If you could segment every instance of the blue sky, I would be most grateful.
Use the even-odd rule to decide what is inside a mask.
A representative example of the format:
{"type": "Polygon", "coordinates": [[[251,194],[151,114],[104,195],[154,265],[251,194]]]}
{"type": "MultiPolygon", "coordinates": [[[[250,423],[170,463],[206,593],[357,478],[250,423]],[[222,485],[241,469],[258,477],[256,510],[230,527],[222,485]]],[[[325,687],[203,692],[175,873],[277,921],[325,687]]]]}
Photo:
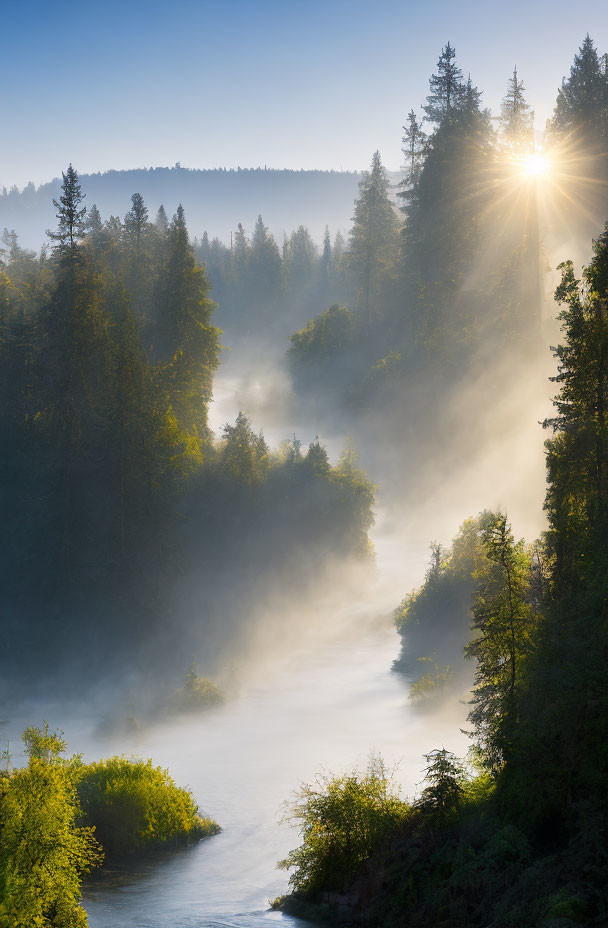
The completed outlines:
{"type": "Polygon", "coordinates": [[[423,103],[440,48],[449,40],[456,47],[459,63],[484,93],[484,102],[496,111],[513,67],[516,63],[541,127],[552,110],[557,88],[587,30],[602,51],[608,50],[608,3],[604,0],[507,0],[500,4],[487,0],[367,0],[192,0],[77,3],[66,0],[22,3],[3,1],[1,38],[3,143],[0,147],[0,185],[39,183],[57,175],[70,159],[80,172],[180,163],[186,167],[253,166],[353,169],[365,167],[377,147],[389,168],[399,167],[401,126],[408,110],[423,103]]]}

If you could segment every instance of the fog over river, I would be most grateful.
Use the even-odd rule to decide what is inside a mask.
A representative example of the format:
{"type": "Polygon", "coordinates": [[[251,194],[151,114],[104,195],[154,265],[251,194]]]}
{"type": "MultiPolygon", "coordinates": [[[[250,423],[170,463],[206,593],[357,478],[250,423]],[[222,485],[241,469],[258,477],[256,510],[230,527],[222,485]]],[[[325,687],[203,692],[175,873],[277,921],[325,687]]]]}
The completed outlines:
{"type": "MultiPolygon", "coordinates": [[[[84,900],[92,928],[210,928],[216,926],[298,925],[302,922],[269,910],[269,901],[287,890],[288,875],[275,866],[298,842],[298,832],[281,820],[284,803],[302,781],[310,781],[318,772],[340,773],[366,765],[370,752],[381,753],[389,767],[397,766],[396,778],[405,796],[414,796],[422,779],[425,753],[442,746],[463,756],[469,743],[461,731],[466,719],[465,693],[432,715],[415,709],[408,700],[409,680],[390,669],[401,644],[390,614],[404,594],[423,579],[429,542],[440,530],[444,542],[468,513],[464,484],[454,490],[454,506],[445,506],[446,496],[421,500],[415,512],[404,515],[380,494],[376,522],[371,534],[376,550],[377,570],[375,579],[355,592],[347,589],[308,608],[299,603],[272,617],[252,642],[252,653],[234,669],[235,685],[225,705],[194,718],[148,725],[139,736],[100,738],[95,719],[82,716],[67,720],[64,707],[45,711],[50,724],[64,727],[70,750],[83,752],[86,760],[119,753],[148,758],[168,769],[178,784],[190,787],[203,812],[219,821],[223,832],[188,849],[133,865],[127,872],[105,874],[85,885],[84,900]]],[[[310,423],[290,424],[287,381],[279,366],[262,360],[241,369],[230,357],[218,376],[210,419],[215,433],[243,407],[258,429],[262,423],[271,446],[296,431],[306,444],[316,436],[310,423]]],[[[335,460],[347,436],[337,435],[324,442],[335,460]]]]}
{"type": "MultiPolygon", "coordinates": [[[[226,707],[191,721],[159,727],[145,734],[137,744],[116,740],[103,751],[136,753],[169,768],[178,783],[189,785],[204,811],[219,820],[223,833],[168,858],[135,867],[126,878],[106,880],[87,889],[84,902],[93,928],[201,928],[205,926],[259,926],[276,921],[296,925],[299,921],[268,911],[268,901],[286,890],[288,875],[274,866],[297,842],[297,833],[287,825],[279,825],[282,803],[298,785],[324,769],[337,772],[366,763],[370,750],[381,752],[389,766],[399,764],[398,779],[407,795],[413,792],[422,772],[424,752],[441,745],[463,752],[467,739],[460,733],[454,717],[465,707],[457,706],[453,715],[439,718],[415,714],[408,705],[406,680],[391,671],[391,663],[398,651],[398,637],[390,625],[353,607],[351,624],[340,623],[339,633],[319,632],[319,641],[276,658],[226,707]]],[[[91,756],[99,750],[99,743],[79,743],[91,756]]]]}

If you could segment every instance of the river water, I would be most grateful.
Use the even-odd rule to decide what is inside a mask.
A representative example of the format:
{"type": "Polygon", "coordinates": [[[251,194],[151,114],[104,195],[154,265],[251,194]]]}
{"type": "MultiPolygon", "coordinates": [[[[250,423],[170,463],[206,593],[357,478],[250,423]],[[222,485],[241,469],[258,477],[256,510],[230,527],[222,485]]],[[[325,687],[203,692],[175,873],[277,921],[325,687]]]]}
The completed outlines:
{"type": "Polygon", "coordinates": [[[277,920],[287,927],[304,923],[268,910],[268,901],[287,890],[287,873],[276,869],[276,862],[297,844],[298,834],[288,825],[279,823],[282,804],[302,780],[311,780],[318,771],[338,772],[366,764],[370,751],[381,752],[388,765],[399,764],[397,779],[410,796],[420,778],[424,752],[441,745],[462,752],[466,740],[459,730],[457,717],[465,711],[459,706],[450,717],[432,718],[415,714],[408,704],[406,680],[391,671],[391,663],[398,651],[399,640],[387,621],[370,621],[359,612],[355,625],[336,634],[321,633],[318,641],[274,660],[225,707],[192,720],[156,728],[141,737],[136,745],[117,739],[103,751],[136,753],[168,768],[179,785],[189,785],[204,812],[214,817],[223,827],[222,833],[183,851],[133,868],[132,872],[87,886],[83,900],[93,928],[209,928],[213,926],[269,926],[277,920]]]}
{"type": "MultiPolygon", "coordinates": [[[[424,574],[429,529],[426,517],[419,532],[408,526],[406,543],[398,538],[386,509],[380,511],[373,534],[378,557],[378,577],[365,597],[345,598],[339,609],[317,603],[307,622],[299,605],[297,617],[286,614],[278,643],[265,658],[258,648],[237,691],[223,707],[196,718],[150,728],[135,742],[116,738],[104,744],[86,734],[70,747],[92,758],[115,753],[135,754],[168,768],[177,783],[191,788],[202,811],[219,821],[223,832],[189,849],[133,867],[129,872],[110,876],[85,886],[84,901],[92,928],[268,928],[274,923],[291,928],[305,923],[269,910],[269,901],[287,890],[289,876],[275,866],[298,842],[297,830],[281,821],[282,806],[301,782],[309,782],[320,772],[340,773],[365,766],[371,752],[380,753],[389,767],[397,766],[396,778],[404,796],[413,796],[423,776],[424,753],[441,746],[463,755],[469,742],[461,732],[467,709],[458,701],[436,716],[420,714],[408,702],[408,681],[390,669],[401,645],[390,619],[390,610],[424,574]]],[[[232,373],[233,361],[218,379],[210,419],[216,432],[242,408],[254,414],[254,425],[262,424],[272,444],[291,434],[287,408],[280,403],[287,389],[272,364],[267,365],[271,375],[232,373]]],[[[345,437],[335,436],[326,444],[335,459],[345,437]]],[[[315,433],[304,423],[297,428],[300,437],[311,441],[315,433]]]]}

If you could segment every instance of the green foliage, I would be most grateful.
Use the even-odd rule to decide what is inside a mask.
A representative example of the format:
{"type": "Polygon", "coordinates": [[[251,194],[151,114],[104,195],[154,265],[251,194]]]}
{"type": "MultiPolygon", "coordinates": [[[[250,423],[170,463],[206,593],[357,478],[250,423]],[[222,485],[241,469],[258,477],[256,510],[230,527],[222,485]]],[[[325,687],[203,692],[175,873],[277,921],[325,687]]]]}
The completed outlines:
{"type": "Polygon", "coordinates": [[[556,300],[564,307],[559,315],[565,342],[554,349],[558,364],[558,374],[554,379],[560,391],[555,403],[557,415],[544,423],[557,433],[547,444],[550,486],[547,503],[556,558],[556,569],[564,582],[568,576],[573,583],[589,581],[588,571],[592,570],[601,540],[608,504],[608,377],[606,370],[608,351],[608,308],[606,304],[608,289],[608,224],[594,245],[594,258],[583,274],[583,284],[575,277],[572,262],[561,264],[562,279],[556,291],[556,300]]]}
{"type": "Polygon", "coordinates": [[[161,269],[155,298],[156,304],[157,332],[155,343],[156,353],[163,362],[161,381],[166,386],[179,426],[189,433],[194,433],[200,442],[207,439],[207,406],[211,398],[213,373],[219,362],[219,330],[211,325],[211,318],[215,305],[209,298],[209,286],[204,269],[198,266],[188,236],[183,209],[180,204],[168,231],[168,254],[166,262],[161,269]]]}
{"type": "Polygon", "coordinates": [[[30,759],[27,767],[0,776],[0,927],[8,928],[87,928],[87,916],[79,904],[81,879],[104,859],[192,842],[221,830],[215,822],[201,816],[190,792],[176,786],[167,771],[146,762],[117,757],[85,765],[78,755],[68,761],[60,757],[66,746],[61,733],[52,733],[45,722],[42,728],[31,726],[22,735],[30,759]]]}
{"type": "Polygon", "coordinates": [[[386,299],[398,249],[398,223],[394,206],[388,196],[389,184],[387,175],[380,159],[380,155],[377,150],[373,157],[370,172],[365,172],[359,186],[359,196],[356,203],[349,243],[349,262],[352,269],[355,287],[355,304],[364,326],[369,325],[380,318],[382,306],[386,299]]]}
{"type": "Polygon", "coordinates": [[[224,439],[220,452],[222,465],[224,469],[234,480],[252,485],[261,481],[267,476],[269,464],[269,450],[262,433],[256,435],[246,415],[240,410],[234,425],[226,424],[223,428],[224,439]]]}
{"type": "Polygon", "coordinates": [[[374,388],[385,383],[398,375],[401,369],[401,355],[397,352],[389,352],[386,356],[375,362],[369,370],[365,378],[365,384],[366,388],[374,388]]]}
{"type": "MultiPolygon", "coordinates": [[[[169,672],[174,672],[191,646],[185,639],[193,614],[203,615],[197,627],[228,645],[237,629],[213,618],[221,610],[251,622],[250,596],[259,601],[271,575],[306,584],[334,557],[370,554],[367,533],[372,517],[373,490],[357,467],[330,466],[325,449],[316,441],[307,455],[272,453],[243,412],[215,438],[208,429],[207,414],[220,351],[207,271],[197,263],[181,206],[169,224],[162,212],[153,224],[141,195],[134,194],[123,222],[115,216],[104,221],[95,205],[85,213],[77,172],[70,166],[61,191],[57,257],[36,256],[21,248],[14,232],[5,231],[0,264],[0,437],[5,452],[0,465],[0,492],[5,520],[13,526],[2,544],[1,580],[11,624],[10,645],[0,656],[0,686],[27,688],[42,675],[60,675],[66,665],[82,667],[81,654],[95,651],[99,669],[147,648],[146,667],[155,660],[165,668],[171,653],[164,645],[167,627],[179,624],[183,648],[169,672]],[[210,608],[183,604],[195,586],[210,608]],[[9,656],[20,652],[19,667],[9,656]]],[[[238,273],[275,307],[287,281],[272,237],[260,218],[250,243],[242,228],[233,254],[225,255],[227,274],[238,273]],[[274,262],[274,278],[266,276],[274,262]]],[[[314,285],[316,249],[305,228],[292,235],[286,259],[292,282],[306,265],[314,285]]],[[[326,286],[337,258],[329,248],[326,286]]],[[[210,259],[218,249],[206,240],[210,259]]]]}
{"type": "Polygon", "coordinates": [[[403,640],[401,655],[394,668],[405,673],[413,673],[420,661],[432,663],[433,668],[412,683],[410,693],[415,703],[424,704],[460,684],[464,675],[463,649],[470,636],[471,609],[474,586],[474,573],[484,557],[482,536],[484,528],[491,516],[486,511],[475,518],[469,518],[462,524],[449,549],[444,549],[437,543],[431,544],[431,560],[423,585],[406,596],[394,612],[395,624],[403,640]]]}
{"type": "Polygon", "coordinates": [[[525,662],[531,648],[536,624],[531,593],[532,569],[532,554],[522,540],[515,543],[505,516],[499,513],[492,517],[482,532],[485,558],[475,572],[476,585],[473,609],[473,629],[476,634],[465,650],[466,655],[476,660],[475,681],[469,718],[475,726],[475,733],[487,764],[497,771],[512,753],[514,733],[519,721],[521,694],[525,681],[525,662]]]}
{"type": "MultiPolygon", "coordinates": [[[[545,620],[540,626],[534,659],[529,662],[529,681],[521,707],[522,720],[517,732],[516,753],[503,778],[505,797],[523,820],[564,840],[572,837],[584,844],[583,835],[595,833],[591,821],[603,822],[608,808],[608,752],[604,735],[608,678],[605,657],[608,641],[605,606],[608,600],[608,504],[606,475],[608,471],[607,351],[608,347],[608,231],[604,231],[595,243],[593,259],[583,273],[583,285],[575,278],[571,262],[562,265],[562,280],[556,291],[556,300],[564,307],[560,315],[564,340],[554,351],[558,361],[556,415],[545,423],[555,432],[547,443],[548,487],[546,506],[549,524],[545,554],[549,575],[543,594],[545,620]]],[[[584,857],[592,861],[596,852],[589,850],[584,857]]]]}
{"type": "Polygon", "coordinates": [[[586,142],[597,142],[608,135],[608,71],[588,33],[575,57],[568,79],[563,80],[557,98],[551,129],[554,134],[582,136],[586,142]]]}
{"type": "Polygon", "coordinates": [[[24,731],[22,737],[26,752],[30,758],[34,758],[49,762],[56,762],[60,760],[59,756],[65,751],[67,744],[63,737],[63,732],[50,732],[48,722],[44,721],[42,729],[32,725],[24,731]]]}
{"type": "Polygon", "coordinates": [[[77,173],[70,163],[66,172],[62,172],[62,193],[59,201],[53,199],[53,204],[57,210],[58,227],[57,231],[48,233],[51,240],[57,242],[56,251],[61,259],[72,259],[76,256],[78,244],[84,233],[86,207],[80,205],[85,198],[81,189],[77,173]]]}
{"type": "Polygon", "coordinates": [[[24,737],[30,753],[29,765],[0,780],[0,927],[5,928],[83,928],[88,924],[86,914],[79,904],[81,878],[94,866],[101,862],[103,856],[94,836],[94,828],[80,826],[81,813],[74,784],[74,767],[57,761],[57,752],[63,750],[64,742],[57,736],[49,735],[46,725],[44,730],[28,729],[24,737]]]}
{"type": "Polygon", "coordinates": [[[354,322],[353,316],[347,308],[334,304],[310,321],[304,328],[290,336],[291,345],[289,351],[289,357],[292,364],[299,364],[315,362],[338,354],[346,349],[352,341],[354,322]]]}
{"type": "Polygon", "coordinates": [[[367,534],[374,522],[373,507],[376,489],[367,476],[357,465],[358,459],[357,453],[351,447],[347,447],[340,458],[338,464],[327,473],[327,479],[338,491],[335,499],[336,511],[335,516],[342,522],[347,519],[351,526],[351,552],[365,557],[371,555],[373,548],[367,534]]]}
{"type": "Polygon", "coordinates": [[[185,713],[196,712],[223,704],[224,698],[222,691],[212,680],[199,676],[194,661],[186,674],[183,687],[175,691],[170,697],[169,706],[172,711],[185,713]]]}
{"type": "Polygon", "coordinates": [[[439,667],[431,657],[419,657],[417,661],[432,664],[432,669],[423,674],[411,684],[409,696],[410,700],[418,705],[433,703],[439,698],[446,693],[452,679],[453,675],[450,665],[439,667]]]}
{"type": "Polygon", "coordinates": [[[448,821],[453,818],[462,805],[464,793],[463,783],[465,779],[464,771],[461,763],[452,753],[443,748],[433,751],[425,756],[427,763],[425,771],[425,779],[427,783],[416,803],[416,807],[426,816],[441,826],[445,826],[448,821]]]}
{"type": "Polygon", "coordinates": [[[321,890],[346,891],[362,864],[386,841],[395,836],[409,815],[409,807],[398,798],[395,786],[381,759],[373,756],[364,775],[356,772],[341,777],[319,776],[312,785],[303,785],[288,808],[287,818],[299,824],[303,843],[278,864],[283,869],[296,869],[290,877],[290,885],[297,892],[313,894],[321,890]]]}
{"type": "MultiPolygon", "coordinates": [[[[476,759],[484,772],[471,781],[464,778],[459,764],[445,749],[428,755],[427,784],[398,839],[360,861],[357,873],[351,873],[346,897],[353,920],[390,928],[413,928],[430,925],[466,928],[604,924],[608,909],[606,840],[608,809],[606,727],[608,572],[607,568],[608,508],[606,504],[606,308],[608,304],[608,229],[595,243],[593,260],[584,273],[584,286],[575,278],[571,264],[565,264],[556,299],[566,307],[561,314],[564,343],[554,350],[558,360],[556,416],[546,422],[556,433],[547,444],[549,485],[546,504],[550,528],[542,544],[533,549],[515,540],[504,514],[488,514],[447,554],[436,544],[423,590],[404,601],[395,618],[406,636],[423,614],[422,605],[440,590],[456,553],[467,564],[463,574],[474,579],[473,638],[466,651],[477,662],[470,718],[476,727],[476,759]]],[[[334,885],[321,879],[310,886],[316,899],[334,885]]],[[[314,862],[304,856],[301,861],[311,871],[314,862]]]]}
{"type": "Polygon", "coordinates": [[[77,771],[77,789],[85,821],[92,826],[108,858],[112,858],[189,843],[219,831],[219,826],[210,819],[202,817],[190,792],[176,786],[166,770],[153,766],[152,761],[132,761],[120,756],[81,766],[77,771]]]}

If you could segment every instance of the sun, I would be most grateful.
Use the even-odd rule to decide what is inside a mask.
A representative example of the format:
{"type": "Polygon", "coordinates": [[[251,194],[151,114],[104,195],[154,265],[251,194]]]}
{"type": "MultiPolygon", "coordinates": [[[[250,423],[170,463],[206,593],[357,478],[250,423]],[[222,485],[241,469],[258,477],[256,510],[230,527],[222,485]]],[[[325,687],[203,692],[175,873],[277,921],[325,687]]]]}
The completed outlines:
{"type": "Polygon", "coordinates": [[[523,163],[523,171],[527,176],[540,178],[547,175],[550,167],[549,162],[545,155],[539,151],[534,151],[525,156],[523,163]]]}

